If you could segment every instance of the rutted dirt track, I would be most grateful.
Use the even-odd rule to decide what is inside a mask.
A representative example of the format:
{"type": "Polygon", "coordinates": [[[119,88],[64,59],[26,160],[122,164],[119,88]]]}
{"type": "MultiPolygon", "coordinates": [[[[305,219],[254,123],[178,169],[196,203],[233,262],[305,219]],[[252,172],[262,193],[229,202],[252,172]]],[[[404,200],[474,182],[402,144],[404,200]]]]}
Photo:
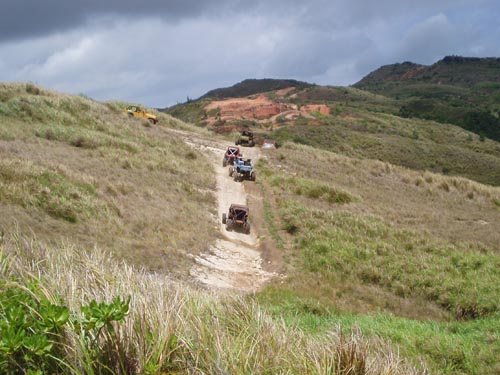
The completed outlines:
{"type": "MultiPolygon", "coordinates": [[[[209,146],[205,140],[190,136],[186,141],[194,147],[202,149],[206,156],[211,158],[216,174],[217,187],[216,191],[218,206],[218,218],[221,237],[210,248],[208,252],[195,257],[195,263],[190,272],[192,277],[199,282],[209,288],[236,290],[247,292],[257,291],[266,281],[277,274],[264,270],[260,249],[260,240],[256,231],[255,215],[252,215],[252,206],[249,202],[249,197],[245,191],[245,184],[254,184],[254,182],[235,182],[228,174],[228,167],[222,167],[222,157],[226,148],[229,144],[210,142],[209,146]],[[236,231],[227,231],[221,220],[222,214],[227,211],[232,203],[249,205],[251,230],[250,234],[241,233],[236,231]]],[[[260,156],[260,149],[256,148],[241,148],[244,156],[252,159],[255,164],[260,156]]],[[[251,200],[260,200],[260,197],[253,195],[251,200]]]]}

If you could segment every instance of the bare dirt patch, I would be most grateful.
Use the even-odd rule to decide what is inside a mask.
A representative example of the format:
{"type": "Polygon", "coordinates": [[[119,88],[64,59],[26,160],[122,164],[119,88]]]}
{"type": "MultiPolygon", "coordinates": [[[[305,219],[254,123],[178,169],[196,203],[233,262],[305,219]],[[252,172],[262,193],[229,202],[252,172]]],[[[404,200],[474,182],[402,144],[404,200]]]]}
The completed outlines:
{"type": "MultiPolygon", "coordinates": [[[[284,118],[288,120],[293,120],[301,116],[307,118],[314,118],[311,113],[319,113],[326,116],[330,114],[330,108],[323,104],[314,104],[301,106],[291,103],[273,100],[262,94],[252,98],[236,98],[214,101],[205,106],[205,110],[209,116],[204,120],[210,127],[217,124],[216,128],[220,131],[220,128],[226,124],[243,120],[262,124],[269,123],[275,124],[279,118],[284,118]]],[[[281,95],[278,91],[276,94],[281,95]]]]}

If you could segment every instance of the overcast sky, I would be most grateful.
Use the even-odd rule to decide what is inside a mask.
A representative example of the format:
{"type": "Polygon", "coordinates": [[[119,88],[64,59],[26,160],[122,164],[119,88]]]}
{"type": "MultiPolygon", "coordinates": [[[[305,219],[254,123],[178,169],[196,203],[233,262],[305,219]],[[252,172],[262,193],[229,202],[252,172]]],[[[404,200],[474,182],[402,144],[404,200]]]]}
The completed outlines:
{"type": "Polygon", "coordinates": [[[0,25],[0,81],[31,82],[63,92],[86,95],[98,100],[119,99],[161,108],[199,96],[214,88],[230,86],[246,78],[287,78],[327,85],[351,85],[381,65],[407,61],[430,65],[447,55],[500,57],[500,0],[216,0],[1,0],[0,25]]]}

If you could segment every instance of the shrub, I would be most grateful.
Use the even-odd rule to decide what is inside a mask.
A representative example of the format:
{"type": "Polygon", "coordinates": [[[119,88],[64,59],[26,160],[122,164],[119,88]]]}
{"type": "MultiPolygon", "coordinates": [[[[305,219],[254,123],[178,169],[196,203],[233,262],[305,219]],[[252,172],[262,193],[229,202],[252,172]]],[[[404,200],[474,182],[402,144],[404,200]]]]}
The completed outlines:
{"type": "Polygon", "coordinates": [[[124,320],[129,311],[129,301],[117,297],[110,303],[92,301],[81,309],[83,316],[71,313],[67,306],[57,303],[52,303],[44,294],[35,282],[30,280],[25,286],[17,280],[0,280],[0,330],[2,334],[0,342],[0,373],[10,375],[23,373],[38,374],[67,373],[70,362],[67,357],[71,355],[68,339],[70,332],[75,333],[81,340],[82,348],[88,355],[96,369],[109,367],[109,363],[116,362],[114,358],[103,361],[105,352],[103,344],[107,338],[116,340],[114,324],[124,320]]]}
{"type": "Polygon", "coordinates": [[[37,86],[32,83],[27,83],[25,89],[28,94],[35,95],[40,95],[41,91],[37,86]]]}

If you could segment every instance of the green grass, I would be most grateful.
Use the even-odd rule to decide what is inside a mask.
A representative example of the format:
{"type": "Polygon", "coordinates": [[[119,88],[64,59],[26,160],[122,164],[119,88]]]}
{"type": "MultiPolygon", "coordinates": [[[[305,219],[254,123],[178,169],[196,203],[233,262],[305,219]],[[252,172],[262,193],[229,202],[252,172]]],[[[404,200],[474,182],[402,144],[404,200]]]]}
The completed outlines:
{"type": "Polygon", "coordinates": [[[281,317],[290,325],[297,325],[313,335],[320,335],[333,325],[338,324],[349,329],[358,328],[367,338],[386,340],[398,348],[403,356],[412,359],[414,364],[426,363],[434,374],[492,374],[498,371],[496,360],[500,352],[495,335],[500,321],[499,301],[500,259],[498,252],[498,238],[494,229],[498,224],[498,209],[495,202],[500,195],[498,188],[482,185],[466,179],[410,170],[377,161],[352,158],[307,146],[285,143],[281,149],[266,152],[266,159],[258,164],[262,187],[276,226],[288,235],[284,254],[286,278],[267,287],[258,295],[258,299],[272,315],[281,317]],[[324,194],[310,194],[306,192],[325,192],[325,186],[350,198],[339,202],[329,202],[324,194]],[[477,226],[457,221],[457,217],[475,218],[488,227],[479,234],[477,226]]]}
{"type": "Polygon", "coordinates": [[[498,314],[490,317],[464,322],[452,322],[418,321],[381,313],[366,315],[340,313],[331,308],[327,308],[316,300],[299,295],[293,291],[281,288],[269,287],[258,296],[259,301],[267,307],[267,311],[274,316],[283,318],[291,326],[297,325],[312,335],[319,335],[334,325],[338,325],[342,327],[356,327],[368,338],[381,338],[400,348],[400,354],[408,358],[412,358],[415,364],[425,361],[432,373],[451,374],[495,374],[499,371],[497,359],[500,354],[500,348],[497,344],[498,334],[500,327],[500,318],[498,314]]]}
{"type": "Polygon", "coordinates": [[[351,117],[336,116],[324,121],[324,125],[284,127],[267,136],[283,144],[286,140],[332,151],[352,157],[380,160],[418,170],[427,170],[465,177],[484,183],[495,185],[500,185],[500,146],[497,142],[489,141],[481,142],[478,136],[452,126],[417,120],[407,120],[396,116],[353,111],[351,117]]]}
{"type": "Polygon", "coordinates": [[[190,132],[205,135],[203,130],[159,113],[159,126],[128,118],[122,111],[126,103],[102,102],[50,92],[32,84],[5,84],[0,86],[0,203],[3,209],[0,218],[0,294],[8,297],[6,282],[14,281],[28,291],[34,276],[40,288],[31,291],[38,300],[46,299],[67,307],[75,321],[82,317],[83,309],[105,309],[117,296],[130,302],[130,314],[108,333],[91,338],[96,344],[89,349],[71,324],[64,329],[62,358],[73,373],[173,373],[312,373],[406,374],[423,373],[427,367],[434,373],[492,374],[497,372],[500,282],[498,217],[500,190],[464,178],[403,168],[396,164],[497,181],[498,144],[490,141],[480,142],[461,129],[423,121],[407,120],[382,112],[395,109],[393,102],[352,89],[310,90],[312,96],[336,95],[333,115],[321,118],[323,125],[303,125],[277,131],[283,147],[266,151],[257,166],[263,195],[263,215],[270,235],[285,260],[282,276],[255,296],[216,295],[192,288],[185,281],[191,262],[189,256],[204,251],[217,237],[214,196],[215,178],[208,160],[183,142],[181,137],[190,132]]]}
{"type": "Polygon", "coordinates": [[[289,201],[283,200],[280,209],[281,219],[285,230],[295,235],[294,249],[298,259],[300,268],[311,274],[309,278],[317,277],[329,283],[335,283],[348,280],[352,283],[374,285],[403,298],[421,297],[442,307],[460,319],[476,318],[498,312],[498,298],[500,287],[494,280],[500,280],[500,257],[491,251],[485,254],[475,252],[465,246],[453,246],[432,241],[415,232],[398,230],[374,218],[323,210],[309,209],[305,206],[289,201]]]}
{"type": "Polygon", "coordinates": [[[0,163],[0,200],[5,204],[17,204],[27,208],[39,208],[54,218],[60,218],[72,222],[106,213],[111,210],[111,205],[97,198],[96,187],[91,183],[79,181],[72,176],[65,175],[63,171],[52,168],[36,166],[28,162],[12,159],[3,159],[0,163]]]}

